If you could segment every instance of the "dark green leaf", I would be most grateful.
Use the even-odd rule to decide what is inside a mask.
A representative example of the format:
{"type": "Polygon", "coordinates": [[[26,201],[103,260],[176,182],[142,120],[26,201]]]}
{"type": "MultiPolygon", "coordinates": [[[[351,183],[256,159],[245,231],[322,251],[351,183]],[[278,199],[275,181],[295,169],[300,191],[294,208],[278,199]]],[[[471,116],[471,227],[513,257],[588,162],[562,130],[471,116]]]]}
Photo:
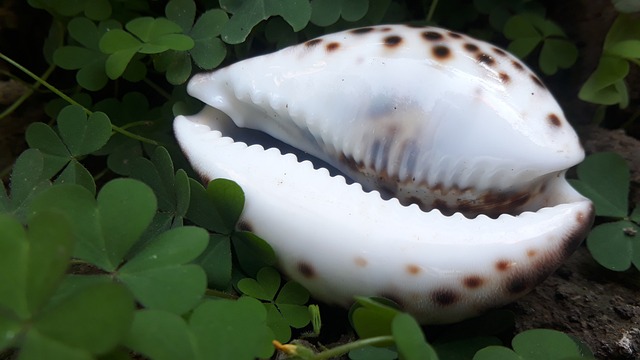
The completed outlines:
{"type": "Polygon", "coordinates": [[[273,300],[280,286],[280,274],[274,269],[269,267],[265,267],[258,272],[255,280],[248,278],[242,279],[238,282],[237,286],[243,293],[258,299],[269,301],[273,300]]]}
{"type": "MultiPolygon", "coordinates": [[[[61,213],[47,212],[38,212],[30,217],[28,227],[29,248],[26,296],[30,313],[35,313],[51,296],[65,274],[73,251],[73,237],[71,228],[67,219],[61,213]]],[[[20,253],[12,255],[20,257],[20,253]]],[[[12,274],[16,272],[11,270],[12,274]]]]}
{"type": "Polygon", "coordinates": [[[85,3],[85,14],[89,19],[96,20],[103,20],[108,19],[111,15],[112,8],[111,7],[111,3],[107,0],[92,0],[85,3]]]}
{"type": "Polygon", "coordinates": [[[191,28],[194,22],[196,11],[196,3],[192,0],[170,0],[165,7],[165,11],[167,18],[180,26],[183,32],[187,33],[191,28]]]}
{"type": "Polygon", "coordinates": [[[106,144],[111,135],[111,123],[107,115],[101,112],[94,112],[88,118],[80,106],[70,105],[61,110],[58,116],[57,121],[61,138],[65,143],[73,156],[80,156],[88,154],[99,149],[106,144]]]}
{"type": "Polygon", "coordinates": [[[616,271],[623,271],[628,269],[632,265],[632,260],[637,268],[640,264],[633,259],[638,258],[640,253],[640,247],[637,240],[640,234],[633,236],[627,235],[626,229],[635,229],[636,232],[640,231],[640,227],[626,220],[616,222],[601,224],[594,227],[587,237],[587,247],[596,261],[606,268],[616,271]]]}
{"type": "Polygon", "coordinates": [[[228,235],[211,234],[208,247],[195,262],[201,265],[206,272],[209,285],[214,288],[219,289],[226,289],[232,277],[232,258],[230,240],[228,235]]]}
{"type": "Polygon", "coordinates": [[[621,218],[626,216],[628,212],[628,197],[630,176],[628,166],[623,158],[619,154],[608,152],[603,152],[590,155],[577,167],[577,173],[580,181],[572,180],[571,184],[584,195],[590,198],[594,203],[597,216],[608,216],[621,218]]]}
{"type": "Polygon", "coordinates": [[[60,359],[71,360],[92,360],[96,358],[88,351],[69,345],[57,339],[54,339],[45,334],[43,334],[36,330],[32,329],[27,333],[20,350],[20,360],[60,359]]]}
{"type": "Polygon", "coordinates": [[[151,189],[143,183],[133,179],[115,179],[105,184],[97,197],[97,204],[103,236],[110,265],[109,271],[113,271],[122,261],[124,256],[150,223],[156,211],[156,199],[151,189]]]}
{"type": "Polygon", "coordinates": [[[190,264],[188,265],[171,265],[155,268],[143,269],[136,271],[128,271],[125,267],[119,274],[119,279],[128,286],[138,302],[147,308],[168,311],[177,314],[182,314],[191,309],[200,302],[206,289],[206,276],[202,268],[196,265],[190,264]]]}
{"type": "Polygon", "coordinates": [[[586,357],[581,351],[581,347],[570,337],[566,334],[555,330],[545,329],[533,329],[522,332],[514,337],[512,344],[514,351],[525,358],[538,359],[555,359],[582,358],[586,357]]]}
{"type": "Polygon", "coordinates": [[[84,166],[77,161],[78,160],[73,159],[67,166],[63,171],[57,178],[55,182],[57,184],[77,184],[84,187],[89,190],[93,194],[95,194],[96,188],[94,180],[92,176],[84,166]]]}
{"type": "Polygon", "coordinates": [[[238,0],[220,0],[220,7],[224,10],[233,14],[231,18],[225,25],[222,31],[222,38],[226,43],[233,44],[237,44],[243,42],[253,28],[261,21],[273,16],[280,15],[290,24],[294,31],[298,31],[304,28],[309,21],[311,14],[311,5],[306,1],[255,0],[244,1],[238,0]]]}
{"type": "Polygon", "coordinates": [[[403,359],[408,360],[437,360],[438,357],[434,350],[426,341],[418,323],[408,314],[399,314],[394,317],[391,325],[392,329],[392,333],[399,353],[401,354],[403,359]]]}
{"type": "Polygon", "coordinates": [[[133,317],[134,304],[130,293],[123,287],[117,284],[105,283],[86,287],[65,299],[56,306],[41,314],[33,325],[34,329],[49,338],[70,346],[84,349],[93,354],[104,354],[118,344],[127,333],[133,317]]]}
{"type": "Polygon", "coordinates": [[[620,91],[618,85],[627,75],[629,71],[629,65],[627,61],[618,57],[602,56],[599,65],[582,86],[578,95],[581,100],[588,101],[593,103],[607,105],[620,104],[629,100],[626,94],[620,91]]]}
{"type": "Polygon", "coordinates": [[[135,352],[142,354],[151,359],[160,360],[185,359],[185,360],[196,359],[196,352],[193,335],[184,320],[179,316],[171,313],[155,310],[141,310],[136,312],[131,329],[125,339],[124,344],[135,352]]]}
{"type": "Polygon", "coordinates": [[[350,320],[356,332],[360,338],[367,338],[379,336],[392,335],[392,321],[400,312],[394,308],[384,305],[379,302],[369,298],[357,297],[356,302],[350,311],[350,320]]]}
{"type": "Polygon", "coordinates": [[[27,149],[19,156],[14,165],[11,177],[11,211],[20,218],[23,218],[27,207],[36,195],[50,187],[50,183],[43,174],[44,159],[42,154],[39,150],[33,149],[27,149]]]}
{"type": "Polygon", "coordinates": [[[219,216],[224,222],[227,232],[229,232],[233,230],[242,212],[244,205],[244,193],[240,187],[233,181],[225,179],[215,179],[208,184],[207,190],[207,194],[214,204],[219,216]]]}
{"type": "Polygon", "coordinates": [[[242,297],[236,301],[223,299],[214,301],[208,301],[197,307],[190,317],[189,324],[197,340],[199,353],[202,358],[223,359],[251,360],[257,357],[264,358],[270,357],[274,351],[271,342],[275,334],[266,326],[266,310],[262,303],[252,298],[242,297]]]}
{"type": "MultiPolygon", "coordinates": [[[[30,313],[26,296],[27,290],[27,282],[29,258],[29,244],[26,232],[18,221],[9,215],[0,213],[0,257],[0,306],[13,312],[21,319],[25,319],[29,317],[30,313]]],[[[11,328],[15,326],[14,322],[6,318],[4,326],[11,328]]],[[[0,320],[5,319],[4,314],[1,314],[0,320]]]]}
{"type": "Polygon", "coordinates": [[[349,352],[349,360],[394,360],[398,358],[397,352],[387,348],[376,347],[372,346],[365,347],[353,350],[349,352]]]}
{"type": "Polygon", "coordinates": [[[227,233],[230,231],[219,214],[216,206],[207,194],[207,192],[202,185],[193,179],[189,179],[190,185],[190,195],[189,208],[186,217],[197,225],[218,233],[227,233]]]}
{"type": "Polygon", "coordinates": [[[226,55],[226,48],[224,44],[218,37],[222,28],[228,20],[227,14],[223,11],[218,9],[213,9],[204,13],[199,17],[189,35],[194,39],[195,43],[193,48],[190,52],[195,63],[200,67],[207,70],[212,69],[219,65],[224,59],[226,55]]]}
{"type": "Polygon", "coordinates": [[[245,271],[248,275],[253,276],[263,267],[275,265],[276,261],[275,253],[268,243],[254,234],[249,232],[240,231],[232,233],[232,241],[238,260],[243,271],[245,271]]]}

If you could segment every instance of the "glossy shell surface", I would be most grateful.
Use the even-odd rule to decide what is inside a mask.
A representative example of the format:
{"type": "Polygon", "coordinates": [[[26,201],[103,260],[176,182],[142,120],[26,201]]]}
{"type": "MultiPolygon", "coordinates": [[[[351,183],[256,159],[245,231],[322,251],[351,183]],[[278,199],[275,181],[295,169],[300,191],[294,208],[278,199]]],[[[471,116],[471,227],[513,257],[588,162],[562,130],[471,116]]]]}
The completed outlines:
{"type": "Polygon", "coordinates": [[[267,55],[243,61],[211,73],[196,75],[189,84],[189,93],[209,105],[199,115],[175,118],[175,136],[194,167],[205,179],[228,178],[240,183],[247,197],[241,224],[270,242],[278,256],[281,268],[322,300],[347,306],[355,295],[388,296],[425,323],[453,322],[520,297],[554,270],[577,246],[593,221],[592,204],[573,190],[564,179],[564,171],[585,157],[576,135],[549,91],[525,65],[503,50],[464,35],[436,28],[395,25],[355,29],[322,37],[267,55]],[[278,149],[252,144],[250,130],[258,130],[329,164],[357,183],[350,184],[342,177],[278,149]]]}

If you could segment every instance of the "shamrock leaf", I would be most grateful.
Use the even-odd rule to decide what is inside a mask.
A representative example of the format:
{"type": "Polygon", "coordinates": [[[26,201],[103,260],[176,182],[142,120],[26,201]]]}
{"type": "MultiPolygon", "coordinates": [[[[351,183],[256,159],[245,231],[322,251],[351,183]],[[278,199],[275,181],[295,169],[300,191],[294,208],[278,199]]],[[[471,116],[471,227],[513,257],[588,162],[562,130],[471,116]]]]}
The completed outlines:
{"type": "Polygon", "coordinates": [[[325,27],[334,24],[341,17],[347,21],[353,22],[361,19],[366,15],[369,5],[369,0],[316,0],[311,3],[312,11],[310,21],[316,25],[325,27]]]}
{"type": "Polygon", "coordinates": [[[474,360],[497,359],[512,360],[527,359],[553,360],[568,359],[594,359],[593,355],[585,346],[566,334],[555,330],[545,329],[531,329],[523,332],[515,336],[512,341],[513,350],[500,346],[490,346],[477,352],[473,358],[474,360]]]}
{"type": "Polygon", "coordinates": [[[291,26],[295,32],[302,30],[307,24],[311,17],[311,5],[306,1],[255,0],[220,0],[220,7],[227,12],[234,14],[231,18],[224,26],[222,30],[222,40],[229,44],[238,44],[244,41],[250,32],[260,21],[265,20],[272,16],[282,16],[291,26]]]}

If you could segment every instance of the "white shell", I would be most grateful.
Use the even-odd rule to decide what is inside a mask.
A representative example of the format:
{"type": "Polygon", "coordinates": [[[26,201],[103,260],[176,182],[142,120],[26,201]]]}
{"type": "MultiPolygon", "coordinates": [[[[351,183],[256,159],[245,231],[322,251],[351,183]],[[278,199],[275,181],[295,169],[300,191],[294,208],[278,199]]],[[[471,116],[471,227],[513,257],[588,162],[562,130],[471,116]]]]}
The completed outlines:
{"type": "Polygon", "coordinates": [[[564,179],[564,170],[582,160],[584,155],[576,135],[552,96],[536,76],[514,57],[484,42],[438,28],[415,28],[398,25],[364,28],[329,35],[268,55],[246,60],[214,72],[193,77],[188,92],[210,106],[194,117],[177,117],[174,124],[176,138],[196,170],[206,179],[229,178],[239,183],[247,198],[241,222],[273,245],[283,270],[323,301],[348,306],[356,295],[381,295],[393,299],[424,323],[454,322],[513,300],[525,293],[557,267],[581,241],[593,218],[592,204],[573,190],[564,179]],[[360,183],[348,185],[342,176],[330,176],[328,171],[272,148],[265,151],[261,145],[248,146],[229,137],[244,136],[236,126],[260,130],[331,164],[360,183]],[[415,205],[404,206],[395,198],[384,200],[377,191],[364,192],[360,184],[368,190],[374,189],[433,211],[425,212],[415,205]]]}

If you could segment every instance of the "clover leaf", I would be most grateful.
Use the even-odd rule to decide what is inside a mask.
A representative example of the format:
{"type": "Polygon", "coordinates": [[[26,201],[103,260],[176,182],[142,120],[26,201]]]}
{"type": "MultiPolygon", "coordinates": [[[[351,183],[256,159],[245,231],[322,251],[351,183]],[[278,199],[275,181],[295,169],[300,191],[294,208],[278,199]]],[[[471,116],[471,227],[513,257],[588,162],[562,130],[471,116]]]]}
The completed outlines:
{"type": "Polygon", "coordinates": [[[151,359],[161,360],[184,359],[197,359],[196,353],[197,351],[193,339],[194,335],[183,318],[178,315],[165,311],[144,309],[136,312],[134,318],[131,328],[124,341],[125,345],[136,352],[142,354],[151,359]]]}
{"type": "Polygon", "coordinates": [[[45,161],[43,153],[36,149],[27,149],[16,159],[11,176],[10,195],[7,192],[2,181],[0,184],[0,211],[12,214],[25,223],[28,208],[33,198],[38,194],[51,186],[49,179],[50,175],[50,171],[45,169],[45,161]]]}
{"type": "Polygon", "coordinates": [[[0,319],[0,328],[5,335],[0,342],[0,352],[10,347],[20,347],[20,358],[28,359],[49,358],[89,358],[93,355],[104,354],[117,345],[130,325],[133,311],[133,300],[129,292],[118,284],[106,283],[80,288],[61,296],[54,296],[66,272],[73,249],[74,238],[71,224],[68,217],[59,212],[45,210],[30,214],[26,230],[16,219],[6,214],[0,214],[0,232],[3,237],[0,243],[0,319]]]}
{"type": "Polygon", "coordinates": [[[197,342],[200,358],[251,360],[257,358],[267,358],[271,356],[274,350],[271,344],[274,334],[267,325],[267,313],[262,303],[255,299],[248,297],[242,297],[237,300],[222,299],[214,301],[206,301],[192,311],[189,321],[189,326],[197,342]]]}
{"type": "Polygon", "coordinates": [[[539,56],[539,66],[543,73],[550,75],[555,74],[560,68],[569,68],[576,62],[578,54],[577,48],[567,39],[563,30],[553,22],[540,15],[528,13],[511,16],[504,26],[504,33],[506,37],[513,41],[508,45],[508,50],[513,53],[522,58],[527,56],[540,45],[543,45],[539,56]]]}
{"type": "Polygon", "coordinates": [[[252,297],[263,301],[267,311],[267,322],[276,335],[277,339],[282,342],[287,342],[291,337],[291,332],[290,327],[301,328],[309,324],[311,318],[308,310],[305,305],[309,298],[309,294],[307,290],[295,282],[289,281],[280,289],[281,278],[278,272],[274,268],[266,267],[257,272],[256,279],[246,278],[239,280],[237,284],[238,289],[243,293],[252,297]]]}
{"type": "Polygon", "coordinates": [[[84,17],[78,17],[71,20],[67,26],[70,37],[78,42],[82,46],[72,45],[68,45],[57,48],[53,54],[53,60],[55,64],[66,70],[79,70],[76,74],[76,79],[79,85],[88,90],[96,91],[102,89],[109,80],[105,72],[105,63],[108,56],[99,50],[99,41],[102,36],[110,30],[119,29],[121,26],[118,22],[113,20],[101,21],[98,25],[84,17]]]}
{"type": "Polygon", "coordinates": [[[99,45],[100,50],[109,55],[106,61],[106,74],[111,80],[122,76],[130,62],[137,53],[144,54],[155,54],[170,50],[186,51],[194,47],[194,40],[182,33],[182,28],[174,22],[165,18],[139,17],[128,22],[125,26],[126,31],[121,29],[114,29],[104,34],[100,40],[99,45]]]}
{"type": "Polygon", "coordinates": [[[167,18],[179,24],[184,32],[194,40],[194,47],[188,51],[168,51],[158,55],[154,60],[154,64],[157,70],[166,72],[167,81],[175,85],[184,83],[188,79],[192,72],[191,59],[199,67],[206,70],[213,69],[223,61],[226,55],[226,47],[219,37],[222,28],[228,19],[227,13],[219,9],[212,9],[205,12],[195,21],[195,3],[191,0],[172,0],[167,5],[165,10],[167,18]]]}
{"type": "Polygon", "coordinates": [[[391,327],[396,346],[403,359],[410,360],[437,360],[438,357],[435,351],[426,341],[421,329],[416,320],[407,314],[398,314],[393,319],[391,327]]]}
{"type": "Polygon", "coordinates": [[[200,301],[206,289],[206,276],[202,268],[194,264],[187,264],[200,255],[207,245],[208,235],[204,229],[193,227],[179,227],[162,233],[155,238],[145,247],[117,271],[116,277],[130,288],[137,300],[147,308],[164,310],[179,314],[183,313],[189,310],[200,301]]]}
{"type": "Polygon", "coordinates": [[[594,227],[586,239],[587,247],[596,261],[606,268],[616,271],[625,271],[633,264],[636,268],[640,268],[640,246],[637,240],[640,229],[640,211],[637,206],[633,213],[628,216],[628,198],[630,182],[630,175],[628,165],[622,157],[615,153],[604,152],[591,155],[577,167],[578,180],[570,180],[571,184],[584,195],[588,197],[594,202],[596,215],[619,219],[617,221],[600,224],[594,227]]]}
{"type": "Polygon", "coordinates": [[[103,112],[95,112],[88,116],[80,106],[70,105],[60,111],[57,118],[57,132],[44,123],[34,123],[27,128],[26,139],[30,147],[40,150],[45,156],[45,167],[49,176],[53,176],[66,166],[65,170],[58,177],[55,183],[74,183],[82,185],[91,191],[95,193],[95,186],[93,178],[86,168],[77,160],[99,149],[105,144],[111,136],[111,123],[108,117],[103,112]]]}
{"type": "Polygon", "coordinates": [[[359,20],[365,16],[368,10],[369,4],[369,0],[316,0],[311,3],[312,10],[311,17],[311,22],[319,26],[326,26],[334,24],[341,17],[347,21],[353,22],[359,20]]]}
{"type": "Polygon", "coordinates": [[[383,299],[379,299],[363,297],[356,297],[356,302],[349,311],[349,318],[354,329],[360,338],[368,338],[386,335],[391,335],[391,331],[393,318],[401,312],[394,307],[389,303],[385,302],[383,304],[383,299]]]}
{"type": "Polygon", "coordinates": [[[254,276],[261,267],[274,265],[275,261],[275,254],[271,248],[264,240],[252,233],[245,231],[235,231],[236,226],[244,205],[244,194],[241,188],[235,183],[226,179],[216,179],[210,182],[206,190],[196,181],[190,178],[190,194],[189,207],[186,217],[196,224],[221,235],[212,236],[212,242],[196,262],[204,266],[210,280],[215,279],[214,285],[219,288],[224,288],[230,279],[231,255],[230,247],[232,242],[240,267],[250,276],[254,276]]]}
{"type": "Polygon", "coordinates": [[[281,16],[292,28],[296,32],[302,30],[308,23],[311,17],[311,5],[306,1],[255,0],[220,0],[220,7],[224,10],[233,15],[225,25],[222,30],[222,40],[229,44],[237,44],[243,42],[251,31],[260,21],[265,20],[272,16],[281,16]]]}
{"type": "Polygon", "coordinates": [[[76,246],[75,256],[89,262],[106,271],[111,272],[115,270],[131,247],[138,239],[150,222],[156,210],[156,201],[151,189],[141,182],[129,179],[115,179],[104,185],[96,199],[89,191],[76,185],[60,185],[52,187],[38,196],[32,203],[32,211],[39,211],[43,209],[58,209],[65,212],[71,218],[75,219],[73,226],[76,238],[81,239],[76,246]]]}
{"type": "Polygon", "coordinates": [[[175,173],[171,158],[167,150],[163,147],[157,147],[151,155],[151,159],[140,157],[132,159],[131,170],[130,176],[144,182],[152,188],[157,199],[159,211],[153,221],[152,227],[159,230],[164,230],[182,225],[184,217],[189,206],[190,192],[190,187],[188,177],[185,171],[180,169],[175,173]]]}
{"type": "Polygon", "coordinates": [[[500,346],[490,346],[477,352],[473,359],[476,360],[486,360],[490,359],[495,360],[544,360],[577,359],[594,359],[593,354],[581,343],[566,334],[555,330],[545,329],[531,329],[523,332],[515,336],[512,341],[513,350],[500,346]]]}

